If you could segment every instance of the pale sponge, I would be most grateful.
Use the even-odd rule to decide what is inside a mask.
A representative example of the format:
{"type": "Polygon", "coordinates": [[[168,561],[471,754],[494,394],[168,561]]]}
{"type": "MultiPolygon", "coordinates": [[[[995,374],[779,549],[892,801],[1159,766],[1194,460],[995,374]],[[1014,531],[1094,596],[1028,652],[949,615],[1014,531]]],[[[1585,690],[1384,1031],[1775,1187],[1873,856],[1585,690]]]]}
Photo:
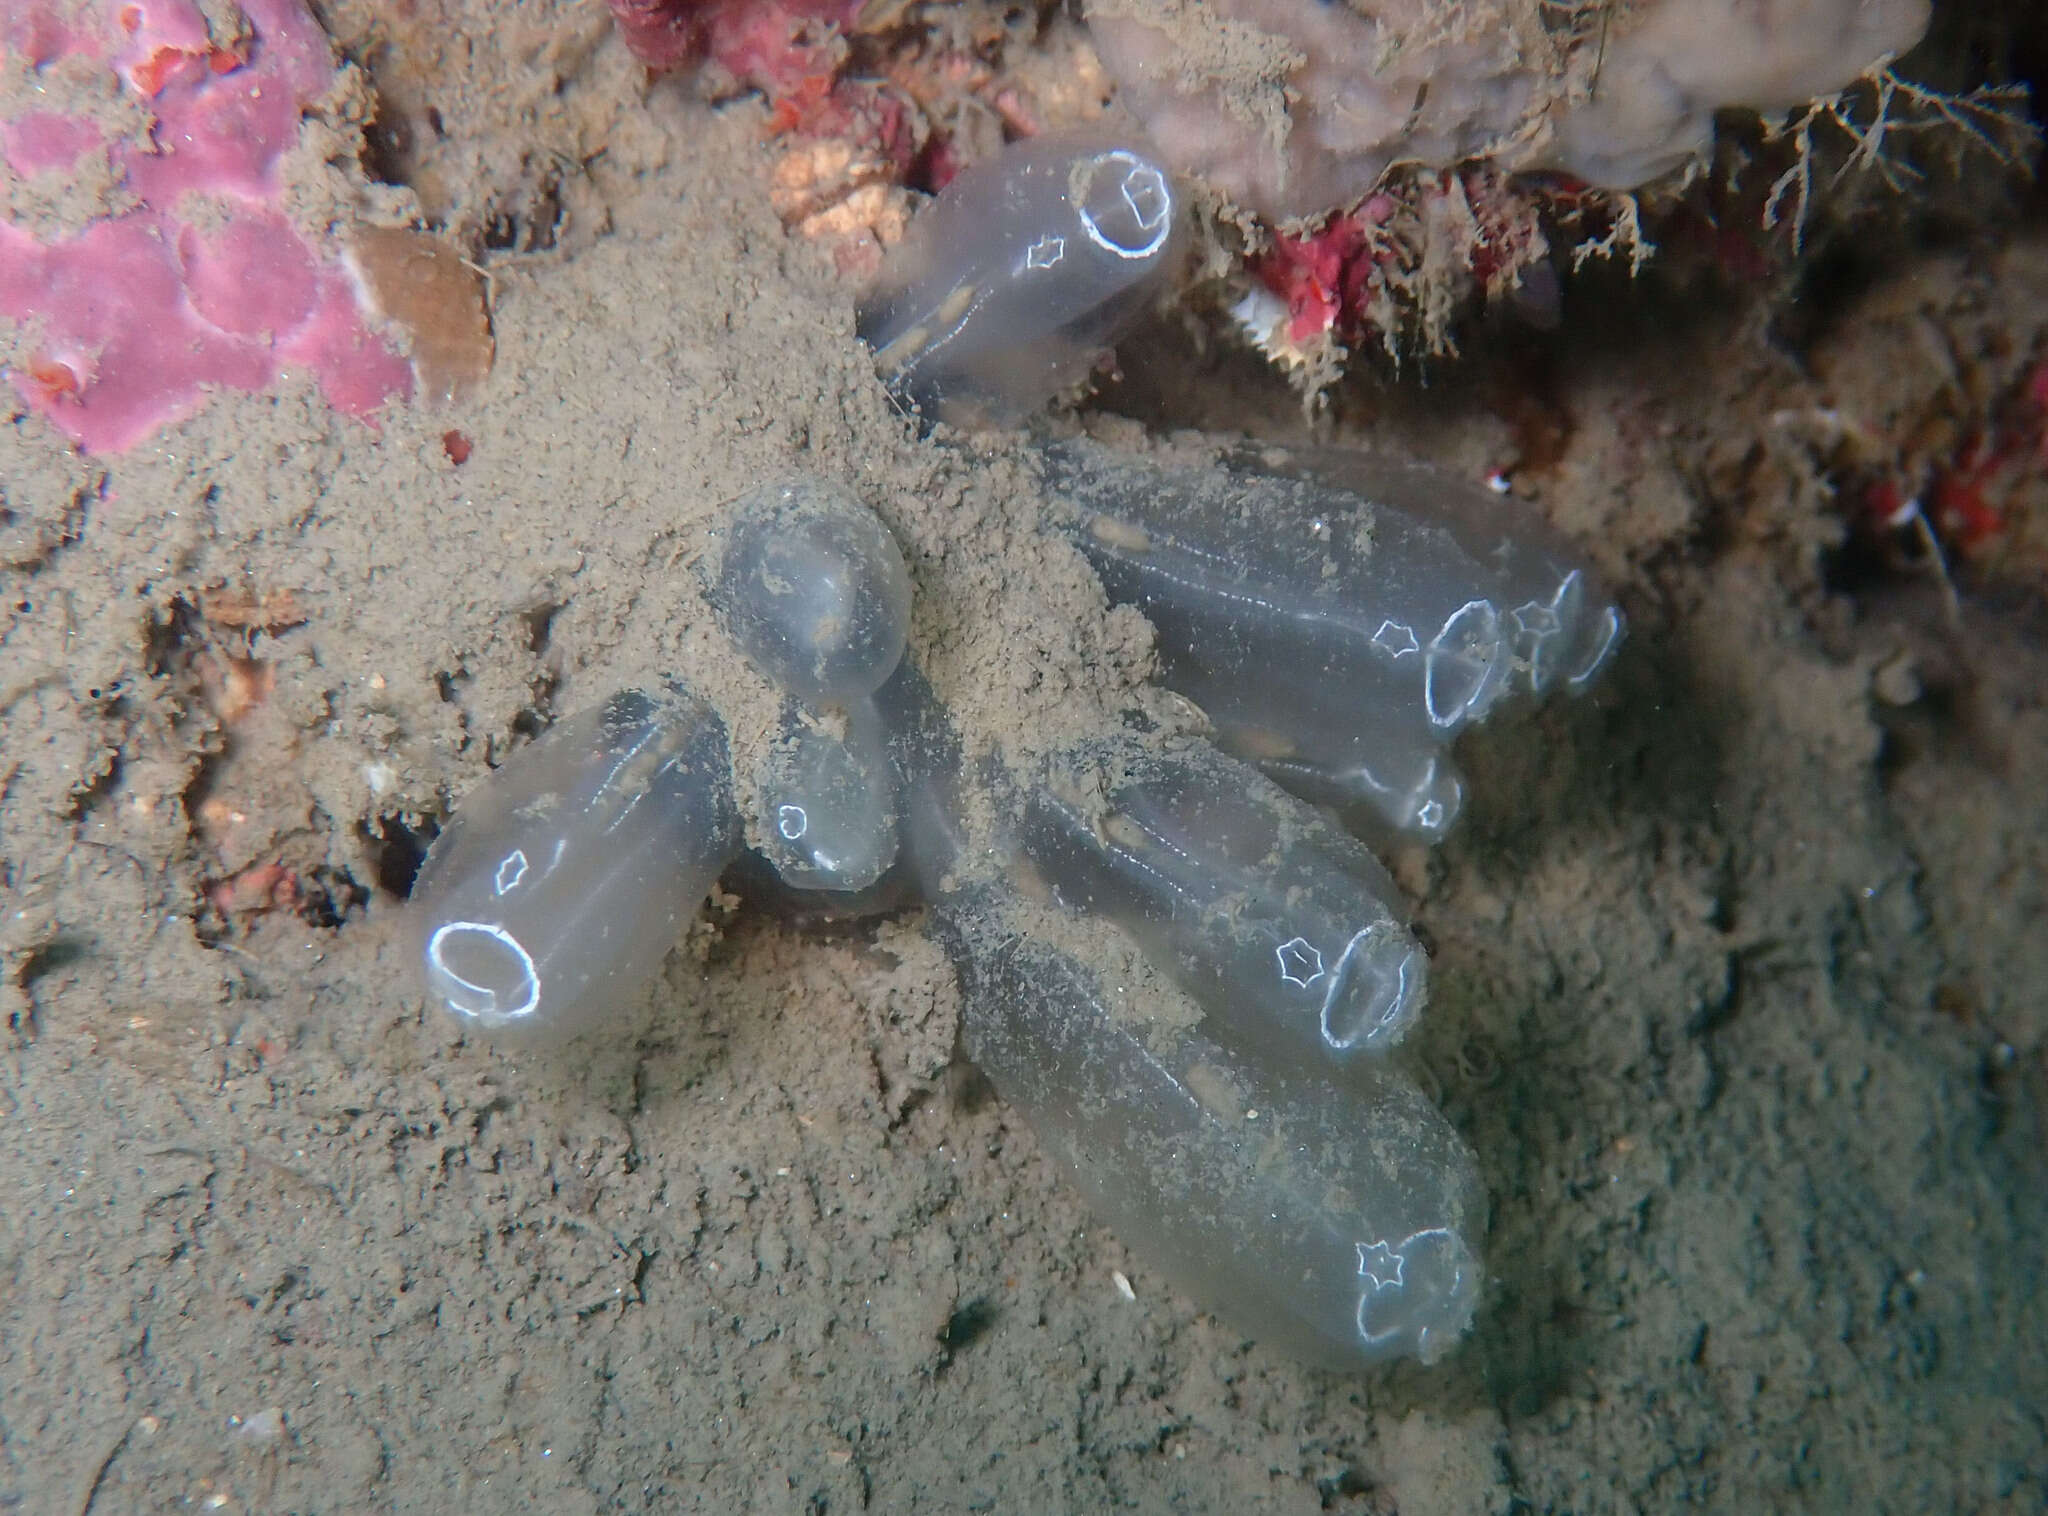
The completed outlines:
{"type": "Polygon", "coordinates": [[[1592,98],[1574,102],[1556,115],[1554,140],[1542,160],[1609,188],[1627,188],[1664,176],[1709,154],[1715,111],[1737,105],[1771,117],[1843,88],[1878,60],[1913,46],[1929,23],[1929,0],[1662,0],[1635,7],[1607,42],[1592,98]]]}
{"type": "Polygon", "coordinates": [[[1144,125],[1170,168],[1200,175],[1238,204],[1275,218],[1311,216],[1356,202],[1395,164],[1485,160],[1505,169],[1556,168],[1608,188],[1627,190],[1685,166],[1707,152],[1715,111],[1736,106],[1774,114],[1845,87],[1882,58],[1913,46],[1928,24],[1928,0],[1623,0],[1611,5],[1557,6],[1537,0],[1393,0],[1370,7],[1306,0],[1091,0],[1090,31],[1124,103],[1144,125]]]}

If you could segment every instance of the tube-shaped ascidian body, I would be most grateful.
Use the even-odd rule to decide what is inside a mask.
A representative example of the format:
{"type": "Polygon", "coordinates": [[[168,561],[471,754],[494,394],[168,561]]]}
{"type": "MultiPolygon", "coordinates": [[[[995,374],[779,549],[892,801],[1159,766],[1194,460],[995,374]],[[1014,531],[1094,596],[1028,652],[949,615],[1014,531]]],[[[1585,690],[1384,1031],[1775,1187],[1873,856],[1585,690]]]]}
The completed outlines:
{"type": "MultiPolygon", "coordinates": [[[[1497,606],[1509,662],[1510,689],[1539,697],[1558,689],[1582,694],[1609,663],[1625,635],[1625,617],[1578,553],[1520,501],[1503,497],[1435,467],[1345,449],[1309,447],[1256,460],[1280,475],[1309,484],[1325,504],[1350,498],[1366,502],[1377,515],[1446,533],[1483,572],[1474,588],[1497,606]]],[[[1233,475],[1244,478],[1254,461],[1240,458],[1232,466],[1233,475]]]]}
{"type": "Polygon", "coordinates": [[[1176,1283],[1261,1339],[1325,1367],[1353,1370],[1408,1355],[1434,1363],[1468,1328],[1480,1293],[1480,1263],[1470,1240],[1484,1231],[1484,1197],[1470,1153],[1447,1121],[1403,1072],[1383,1060],[1362,1060],[1338,1071],[1276,1066],[1211,1041],[1199,1028],[1142,1020],[1082,962],[1022,929],[997,901],[985,896],[949,903],[936,924],[962,969],[964,1048],[1049,1149],[1064,1161],[1119,1236],[1176,1283]]]}
{"type": "Polygon", "coordinates": [[[898,851],[897,776],[870,700],[852,702],[843,735],[825,729],[793,702],[784,712],[781,733],[762,766],[757,788],[765,809],[762,852],[783,885],[793,890],[853,895],[875,886],[895,863],[898,851]]]}
{"type": "MultiPolygon", "coordinates": [[[[1446,756],[1452,736],[1510,699],[1587,685],[1621,637],[1621,617],[1570,554],[1513,507],[1433,473],[1340,456],[1263,454],[1198,469],[1064,441],[1043,448],[1045,485],[1112,598],[1150,617],[1164,680],[1203,707],[1225,752],[1142,720],[1045,745],[968,741],[906,652],[910,577],[888,528],[844,487],[809,480],[770,486],[739,500],[705,564],[709,599],[734,645],[777,687],[776,708],[750,714],[739,782],[720,719],[690,698],[632,695],[560,725],[469,798],[428,855],[417,893],[434,996],[472,1024],[498,1032],[574,1030],[651,978],[715,875],[731,859],[751,891],[803,918],[843,919],[918,899],[961,974],[964,1046],[1141,1256],[1265,1340],[1333,1368],[1444,1355],[1470,1324],[1479,1294],[1484,1201],[1470,1152],[1388,1051],[1421,1014],[1427,963],[1385,869],[1310,800],[1369,807],[1382,826],[1433,839],[1452,823],[1464,790],[1446,756]]],[[[904,382],[932,378],[949,403],[981,380],[972,365],[986,326],[902,345],[904,382]]],[[[992,321],[1010,307],[974,288],[952,315],[992,321]]]]}
{"type": "Polygon", "coordinates": [[[1308,806],[1202,742],[1160,755],[1132,742],[1067,754],[1024,799],[1020,847],[1063,906],[1116,921],[1207,1012],[1214,1037],[1258,1056],[1323,1067],[1398,1044],[1427,999],[1427,956],[1396,914],[1399,893],[1379,861],[1308,806]]]}
{"type": "Polygon", "coordinates": [[[1164,169],[1135,146],[1096,137],[1053,135],[1014,143],[993,158],[963,170],[913,223],[860,308],[858,330],[875,353],[878,372],[894,396],[938,419],[961,425],[1011,426],[1086,374],[1122,326],[1160,292],[1174,257],[1178,199],[1164,169]]]}
{"type": "Polygon", "coordinates": [[[907,639],[911,604],[909,571],[888,527],[845,486],[809,477],[757,488],[734,503],[709,588],[720,623],[754,665],[789,693],[777,735],[753,773],[757,848],[780,888],[796,896],[820,892],[852,902],[879,884],[897,860],[897,776],[871,695],[898,669],[907,639]]]}
{"type": "Polygon", "coordinates": [[[682,935],[718,874],[740,847],[724,728],[707,705],[684,692],[627,692],[557,724],[465,799],[427,853],[412,902],[430,995],[464,1024],[503,1040],[550,1041],[573,1036],[638,994],[682,935]]]}
{"type": "Polygon", "coordinates": [[[1571,554],[1513,506],[1439,472],[1345,454],[1310,452],[1279,473],[1265,456],[1258,467],[1169,467],[1083,442],[1055,444],[1044,453],[1048,486],[1070,509],[1074,541],[1094,564],[1112,600],[1139,606],[1156,628],[1162,679],[1208,713],[1222,746],[1310,800],[1362,807],[1390,829],[1436,841],[1457,817],[1465,789],[1446,752],[1457,732],[1487,717],[1508,695],[1584,689],[1622,638],[1623,618],[1571,554]]]}
{"type": "Polygon", "coordinates": [[[912,591],[908,571],[895,540],[881,520],[845,487],[828,481],[806,478],[757,488],[732,505],[726,540],[712,579],[711,596],[723,626],[757,666],[799,699],[815,702],[848,701],[869,695],[889,677],[901,659],[908,632],[912,591]]]}

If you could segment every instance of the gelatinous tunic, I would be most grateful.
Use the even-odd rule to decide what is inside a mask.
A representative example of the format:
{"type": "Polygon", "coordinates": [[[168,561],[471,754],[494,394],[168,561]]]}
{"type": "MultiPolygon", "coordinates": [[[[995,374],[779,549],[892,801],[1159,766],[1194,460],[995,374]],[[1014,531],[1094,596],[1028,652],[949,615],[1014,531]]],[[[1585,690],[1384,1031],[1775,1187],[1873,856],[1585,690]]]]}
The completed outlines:
{"type": "Polygon", "coordinates": [[[1409,1355],[1433,1362],[1467,1331],[1478,1299],[1485,1199],[1470,1152],[1390,1054],[1423,1010],[1428,968],[1385,869],[1302,795],[1373,800],[1385,824],[1433,838],[1456,814],[1446,743],[1513,693],[1582,686],[1609,656],[1622,624],[1579,566],[1500,503],[1427,473],[1367,471],[1340,456],[1271,460],[1279,471],[1174,468],[1075,442],[1045,452],[1046,483],[1110,591],[1153,617],[1166,679],[1202,704],[1234,757],[1190,736],[1099,735],[1032,758],[996,754],[968,765],[950,717],[904,652],[910,581],[888,529],[847,489],[811,480],[767,487],[736,503],[706,587],[736,647],[785,692],[779,736],[750,785],[735,783],[723,723],[690,695],[630,693],[555,728],[464,803],[428,856],[418,890],[427,977],[436,999],[486,1033],[584,1030],[650,976],[720,868],[756,837],[749,882],[848,912],[883,908],[915,889],[962,976],[964,1045],[1131,1243],[1200,1298],[1291,1352],[1342,1369],[1409,1355]],[[995,835],[966,837],[968,811],[995,816],[995,835]],[[1348,467],[1363,493],[1326,482],[1348,467]],[[767,813],[738,816],[736,794],[767,813]]]}
{"type": "Polygon", "coordinates": [[[763,817],[764,857],[782,883],[794,890],[854,895],[879,883],[897,856],[896,777],[869,698],[902,661],[911,608],[911,584],[901,553],[885,525],[842,485],[808,479],[759,487],[735,502],[709,590],[722,624],[751,662],[790,693],[777,742],[754,779],[771,815],[763,817]],[[826,722],[828,708],[840,714],[838,723],[826,722]]]}
{"type": "Polygon", "coordinates": [[[1479,1295],[1480,1265],[1472,1243],[1484,1230],[1485,1201],[1469,1149],[1409,1077],[1381,1059],[1321,1070],[1277,1063],[1190,1029],[1149,1025],[1119,1009],[1104,977],[1046,941],[1009,931],[1001,908],[971,899],[942,911],[939,924],[964,971],[967,1051],[1072,1172],[1124,1241],[1186,1289],[1263,1339],[1318,1364],[1344,1370],[1404,1356],[1434,1363],[1468,1328],[1479,1295]]]}
{"type": "Polygon", "coordinates": [[[1368,809],[1387,828],[1436,841],[1456,822],[1465,790],[1446,749],[1458,732],[1487,716],[1508,695],[1584,690],[1621,640],[1624,619],[1572,555],[1520,506],[1431,470],[1329,450],[1311,450],[1203,469],[1158,467],[1085,441],[1047,449],[1047,484],[1072,510],[1073,538],[1097,569],[1112,599],[1142,608],[1156,629],[1163,681],[1204,709],[1225,748],[1313,801],[1368,809]]]}
{"type": "Polygon", "coordinates": [[[1168,754],[1075,752],[1026,798],[1018,836],[1024,853],[1068,909],[1104,915],[1128,932],[1219,1025],[1241,1027],[1241,1039],[1313,1066],[1392,1047],[1410,1027],[1426,998],[1427,957],[1394,912],[1398,896],[1386,872],[1365,848],[1295,800],[1204,744],[1189,744],[1168,754]],[[1123,775],[1099,802],[1073,775],[1112,765],[1123,775]]]}
{"type": "Polygon", "coordinates": [[[1023,418],[1058,390],[1083,378],[1120,327],[1159,294],[1174,253],[1178,202],[1169,178],[1145,152],[1132,144],[1090,137],[1050,136],[1013,144],[994,159],[965,169],[912,225],[860,309],[858,330],[876,354],[877,369],[894,396],[934,417],[960,424],[1009,425],[1023,418]]]}
{"type": "Polygon", "coordinates": [[[739,845],[724,729],[708,706],[685,693],[632,691],[560,723],[512,758],[458,809],[429,850],[412,895],[429,989],[465,1025],[504,1039],[556,1040],[597,1026],[653,977],[739,845]]]}

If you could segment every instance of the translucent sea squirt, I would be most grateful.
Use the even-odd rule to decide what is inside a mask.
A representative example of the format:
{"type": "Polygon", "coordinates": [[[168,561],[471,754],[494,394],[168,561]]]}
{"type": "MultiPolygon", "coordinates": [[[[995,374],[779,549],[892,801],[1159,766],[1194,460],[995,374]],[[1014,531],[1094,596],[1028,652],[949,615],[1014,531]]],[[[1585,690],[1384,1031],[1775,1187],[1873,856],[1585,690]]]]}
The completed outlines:
{"type": "Polygon", "coordinates": [[[1396,914],[1397,889],[1377,860],[1318,813],[1204,743],[1166,755],[1102,752],[1072,756],[1025,801],[1021,846],[1061,905],[1115,921],[1209,1014],[1215,1037],[1266,1056],[1326,1067],[1361,1053],[1383,1054],[1403,1038],[1426,1000],[1427,956],[1396,914]],[[1073,779],[1108,768],[1116,774],[1105,793],[1073,779]]]}
{"type": "Polygon", "coordinates": [[[1211,720],[1219,745],[1309,801],[1340,806],[1384,830],[1439,841],[1459,816],[1465,790],[1448,750],[1455,736],[1511,699],[1583,691],[1624,636],[1623,615],[1567,547],[1510,503],[1442,472],[1333,450],[1271,451],[1198,468],[1154,462],[1085,442],[1063,442],[1043,451],[1047,486],[1070,509],[1069,531],[1115,601],[1139,607],[1156,629],[1162,682],[1194,701],[1211,720]]]}
{"type": "Polygon", "coordinates": [[[1315,801],[1363,802],[1382,828],[1434,840],[1454,821],[1463,789],[1447,758],[1454,734],[1515,702],[1584,688],[1613,654],[1622,615],[1563,545],[1447,476],[1331,454],[1262,452],[1193,467],[1074,440],[1040,448],[1045,486],[1109,595],[1152,619],[1163,679],[1202,707],[1223,752],[1192,730],[1161,731],[1142,714],[1039,745],[973,742],[906,652],[910,576],[888,528],[843,485],[799,478],[738,500],[703,572],[710,601],[735,648],[779,690],[779,713],[741,729],[686,694],[627,694],[550,732],[462,804],[420,876],[424,963],[435,999],[483,1031],[544,1034],[585,1028],[651,979],[720,868],[735,862],[746,893],[800,916],[843,921],[914,903],[960,972],[963,1045],[1133,1247],[1183,1287],[1269,1343],[1335,1369],[1444,1356],[1470,1325],[1480,1293],[1485,1201],[1471,1153],[1392,1052],[1423,1011],[1428,963],[1388,872],[1315,801]]]}
{"type": "Polygon", "coordinates": [[[710,588],[722,624],[755,665],[797,697],[808,701],[840,702],[869,695],[887,679],[901,659],[908,633],[912,591],[908,571],[894,538],[874,512],[839,484],[808,477],[753,490],[733,504],[727,536],[710,588]]]}
{"type": "Polygon", "coordinates": [[[464,1024],[503,1040],[554,1041],[587,1029],[643,991],[740,844],[723,726],[707,705],[686,693],[629,691],[557,724],[467,798],[429,849],[412,896],[429,994],[464,1024]]]}
{"type": "Polygon", "coordinates": [[[1143,149],[1103,138],[1052,135],[1012,144],[994,158],[963,170],[913,223],[859,310],[858,331],[875,353],[877,369],[893,396],[937,419],[961,425],[1011,426],[1087,373],[1123,325],[1158,294],[1176,252],[1177,194],[1166,173],[1143,149]]]}
{"type": "Polygon", "coordinates": [[[1468,1328],[1481,1291],[1480,1262],[1469,1240],[1484,1233],[1484,1193],[1466,1144],[1408,1076],[1380,1059],[1355,1062],[1341,1070],[1283,1066],[1209,1040],[1201,1027],[1135,1016],[1095,970],[1026,930],[996,899],[981,895],[946,906],[937,925],[962,970],[965,1049],[1075,1177],[1121,1238],[1197,1299],[1209,1301],[1260,1339],[1324,1367],[1351,1371],[1405,1356],[1434,1363],[1468,1328]]]}
{"type": "Polygon", "coordinates": [[[894,770],[872,714],[863,709],[842,738],[809,723],[795,706],[784,713],[783,731],[765,764],[757,786],[767,810],[763,853],[784,887],[849,895],[874,887],[897,860],[899,827],[894,770]]]}

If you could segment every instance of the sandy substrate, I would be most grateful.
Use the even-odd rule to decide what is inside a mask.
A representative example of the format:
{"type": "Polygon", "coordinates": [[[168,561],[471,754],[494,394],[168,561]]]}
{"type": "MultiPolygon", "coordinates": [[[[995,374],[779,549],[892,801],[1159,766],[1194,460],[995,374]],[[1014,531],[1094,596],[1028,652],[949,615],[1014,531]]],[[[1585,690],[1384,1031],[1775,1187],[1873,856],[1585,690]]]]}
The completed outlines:
{"type": "MultiPolygon", "coordinates": [[[[1465,748],[1476,800],[1451,846],[1389,860],[1418,897],[1437,987],[1419,1049],[1426,1081],[1477,1152],[1493,1201],[1487,1297],[1469,1342],[1445,1365],[1356,1382],[1300,1369],[1193,1308],[1097,1224],[1005,1105],[954,1059],[954,975],[913,918],[823,938],[720,904],[617,1038],[570,1060],[464,1046],[422,1005],[399,898],[415,834],[541,722],[662,672],[716,693],[742,729],[770,708],[707,620],[692,571],[725,502],[759,480],[809,470],[851,481],[911,549],[917,652],[976,743],[1044,743],[1102,721],[1145,675],[1148,636],[1046,532],[1014,442],[920,442],[891,411],[854,339],[848,290],[769,213],[756,107],[714,113],[669,90],[640,106],[614,44],[590,37],[574,62],[618,129],[605,163],[547,202],[575,206],[577,235],[490,258],[498,368],[466,410],[396,415],[376,434],[300,392],[225,400],[125,457],[81,460],[32,417],[0,427],[6,558],[0,572],[0,1510],[1258,1511],[2034,1510],[2048,1497],[2043,895],[2048,726],[2039,607],[1971,598],[1959,629],[1910,581],[1838,594],[1816,566],[1835,519],[1808,474],[1762,470],[1772,415],[1820,402],[1816,379],[1747,323],[1698,313],[1566,353],[1550,373],[1570,436],[1504,509],[1542,509],[1615,578],[1636,630],[1600,693],[1465,748]],[[220,916],[204,887],[277,857],[325,908],[220,916]],[[292,624],[252,634],[207,617],[208,597],[291,594],[292,624]],[[249,656],[273,682],[246,712],[222,683],[249,656]]],[[[1334,423],[1338,438],[1430,452],[1475,473],[1517,455],[1496,391],[1475,378],[1396,390],[1334,423]]],[[[1144,361],[1103,402],[1132,415],[1285,434],[1301,422],[1285,391],[1233,356],[1144,361]]],[[[1914,321],[2038,288],[2045,244],[1930,260],[1914,321]]]]}

